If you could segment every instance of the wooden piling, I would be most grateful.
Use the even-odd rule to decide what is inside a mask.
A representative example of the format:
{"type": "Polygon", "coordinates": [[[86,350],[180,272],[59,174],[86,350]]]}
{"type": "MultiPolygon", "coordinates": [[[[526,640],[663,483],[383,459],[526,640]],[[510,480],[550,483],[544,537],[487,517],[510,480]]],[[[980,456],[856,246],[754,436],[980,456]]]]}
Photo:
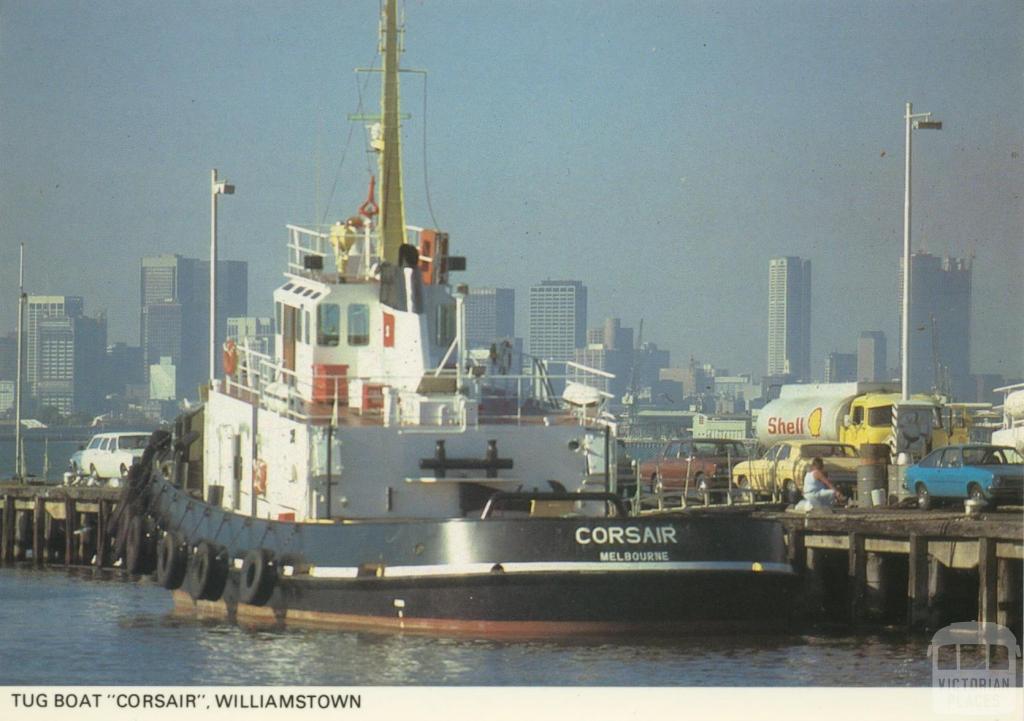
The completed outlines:
{"type": "Polygon", "coordinates": [[[888,591],[887,564],[888,560],[885,554],[873,552],[867,552],[865,562],[865,583],[864,610],[865,614],[875,620],[885,619],[888,611],[888,591]]]}
{"type": "Polygon", "coordinates": [[[934,557],[930,557],[928,565],[928,577],[927,626],[932,629],[937,629],[948,624],[952,620],[958,620],[950,618],[950,610],[953,605],[947,591],[947,587],[951,573],[950,568],[934,557]]]}
{"type": "Polygon", "coordinates": [[[910,628],[916,630],[926,626],[928,619],[929,589],[929,569],[928,546],[927,538],[917,534],[910,534],[909,539],[907,604],[907,623],[910,628]]]}
{"type": "Polygon", "coordinates": [[[106,564],[106,560],[108,553],[107,527],[109,523],[110,503],[101,499],[98,504],[98,508],[96,526],[96,551],[95,566],[102,569],[106,564]]]}
{"type": "Polygon", "coordinates": [[[1020,639],[1020,633],[1022,621],[1022,572],[1024,568],[1020,560],[1000,558],[997,561],[997,605],[996,622],[1011,629],[1020,639]]]}
{"type": "Polygon", "coordinates": [[[797,574],[803,574],[807,566],[807,557],[803,531],[795,529],[789,532],[787,548],[787,553],[789,562],[797,574]]]}
{"type": "Polygon", "coordinates": [[[2,524],[2,529],[0,529],[0,563],[8,563],[13,561],[14,553],[15,525],[15,502],[13,496],[6,494],[3,499],[2,524]]]}
{"type": "Polygon", "coordinates": [[[998,581],[996,547],[995,539],[981,536],[978,540],[978,622],[997,622],[997,591],[998,581]]]}
{"type": "Polygon", "coordinates": [[[43,533],[44,535],[44,554],[43,559],[44,563],[51,563],[55,558],[53,533],[53,529],[56,522],[51,514],[47,513],[45,516],[45,521],[43,533]]]}
{"type": "Polygon", "coordinates": [[[76,560],[74,556],[76,547],[74,533],[77,519],[76,500],[68,497],[65,501],[65,551],[64,562],[65,566],[70,566],[74,564],[76,560]]]}
{"type": "Polygon", "coordinates": [[[83,511],[75,521],[80,528],[80,532],[76,537],[76,559],[79,564],[89,565],[92,556],[88,553],[89,547],[89,534],[86,530],[89,525],[89,518],[90,514],[83,511]]]}
{"type": "Polygon", "coordinates": [[[15,530],[14,559],[17,563],[25,561],[27,554],[27,546],[31,543],[30,530],[30,517],[27,511],[20,511],[15,507],[14,517],[15,519],[15,530]]]}
{"type": "Polygon", "coordinates": [[[804,553],[801,565],[803,566],[803,589],[800,595],[801,607],[798,612],[806,618],[821,618],[824,614],[825,600],[824,563],[825,550],[813,548],[807,548],[804,553]]]}
{"type": "Polygon", "coordinates": [[[46,522],[46,518],[45,497],[36,496],[33,513],[32,536],[33,561],[35,565],[40,566],[44,564],[46,556],[46,552],[44,544],[44,534],[46,522]]]}
{"type": "Polygon", "coordinates": [[[851,623],[857,623],[863,618],[865,605],[866,567],[865,539],[863,533],[850,533],[848,537],[849,544],[848,551],[848,579],[849,613],[851,623]]]}

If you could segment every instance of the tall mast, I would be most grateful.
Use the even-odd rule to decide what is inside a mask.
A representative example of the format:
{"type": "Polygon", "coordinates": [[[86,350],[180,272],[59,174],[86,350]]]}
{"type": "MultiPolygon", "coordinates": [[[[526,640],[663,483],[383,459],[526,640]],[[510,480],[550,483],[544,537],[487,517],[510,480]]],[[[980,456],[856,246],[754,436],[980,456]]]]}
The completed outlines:
{"type": "Polygon", "coordinates": [[[22,406],[22,372],[24,352],[23,347],[23,339],[24,307],[26,296],[24,290],[24,243],[20,243],[19,260],[19,294],[17,312],[17,339],[16,344],[17,350],[15,405],[15,480],[24,481],[24,454],[21,434],[22,430],[21,418],[22,406]]]}
{"type": "Polygon", "coordinates": [[[397,264],[399,248],[406,240],[401,170],[398,59],[399,51],[397,12],[397,0],[385,0],[382,34],[383,74],[382,83],[382,102],[379,168],[381,192],[380,234],[382,246],[381,253],[384,261],[397,264]]]}

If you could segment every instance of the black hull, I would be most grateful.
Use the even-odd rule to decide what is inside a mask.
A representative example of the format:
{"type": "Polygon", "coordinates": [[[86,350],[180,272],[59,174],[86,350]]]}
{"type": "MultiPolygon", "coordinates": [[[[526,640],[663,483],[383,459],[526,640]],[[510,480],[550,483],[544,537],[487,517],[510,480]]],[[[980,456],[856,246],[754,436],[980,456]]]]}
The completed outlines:
{"type": "Polygon", "coordinates": [[[125,507],[134,518],[148,517],[148,549],[167,533],[189,554],[189,571],[175,594],[176,608],[181,612],[271,623],[325,624],[418,632],[524,636],[651,631],[717,631],[754,625],[760,628],[784,623],[796,579],[787,558],[780,524],[739,514],[698,514],[673,516],[376,520],[330,523],[301,523],[255,519],[208,505],[184,493],[161,475],[158,463],[136,469],[125,491],[125,507]],[[274,576],[263,598],[246,597],[243,561],[255,552],[263,553],[274,576]],[[210,595],[193,572],[200,545],[213,552],[226,580],[210,595]]]}
{"type": "Polygon", "coordinates": [[[438,578],[426,580],[381,580],[326,581],[294,579],[281,583],[266,606],[258,607],[238,602],[237,578],[232,579],[219,602],[194,601],[187,591],[175,591],[175,609],[179,614],[226,619],[238,623],[314,626],[487,637],[542,637],[623,634],[698,634],[777,630],[788,625],[785,598],[793,589],[793,577],[784,574],[742,575],[735,573],[696,572],[685,574],[540,574],[530,577],[438,578]]]}

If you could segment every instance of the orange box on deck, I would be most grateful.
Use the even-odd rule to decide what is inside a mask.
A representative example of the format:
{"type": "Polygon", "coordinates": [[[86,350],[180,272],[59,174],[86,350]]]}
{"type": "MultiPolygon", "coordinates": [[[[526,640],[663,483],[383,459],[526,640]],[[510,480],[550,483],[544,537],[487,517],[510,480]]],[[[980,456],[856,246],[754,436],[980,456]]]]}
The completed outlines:
{"type": "Polygon", "coordinates": [[[313,364],[312,400],[316,403],[332,403],[336,398],[340,403],[348,404],[348,384],[347,377],[348,365],[324,364],[313,364]]]}

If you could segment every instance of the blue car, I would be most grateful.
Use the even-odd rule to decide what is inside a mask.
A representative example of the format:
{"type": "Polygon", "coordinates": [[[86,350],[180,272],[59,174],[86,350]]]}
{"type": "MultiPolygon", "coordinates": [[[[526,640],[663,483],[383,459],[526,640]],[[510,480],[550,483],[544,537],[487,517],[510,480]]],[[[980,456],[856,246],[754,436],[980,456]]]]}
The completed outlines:
{"type": "Polygon", "coordinates": [[[949,446],[935,450],[918,463],[907,468],[904,484],[906,490],[917,495],[921,508],[928,508],[933,499],[961,499],[970,498],[983,500],[991,507],[1006,503],[1021,504],[1024,500],[1024,460],[1014,448],[992,445],[972,444],[949,446]]]}

